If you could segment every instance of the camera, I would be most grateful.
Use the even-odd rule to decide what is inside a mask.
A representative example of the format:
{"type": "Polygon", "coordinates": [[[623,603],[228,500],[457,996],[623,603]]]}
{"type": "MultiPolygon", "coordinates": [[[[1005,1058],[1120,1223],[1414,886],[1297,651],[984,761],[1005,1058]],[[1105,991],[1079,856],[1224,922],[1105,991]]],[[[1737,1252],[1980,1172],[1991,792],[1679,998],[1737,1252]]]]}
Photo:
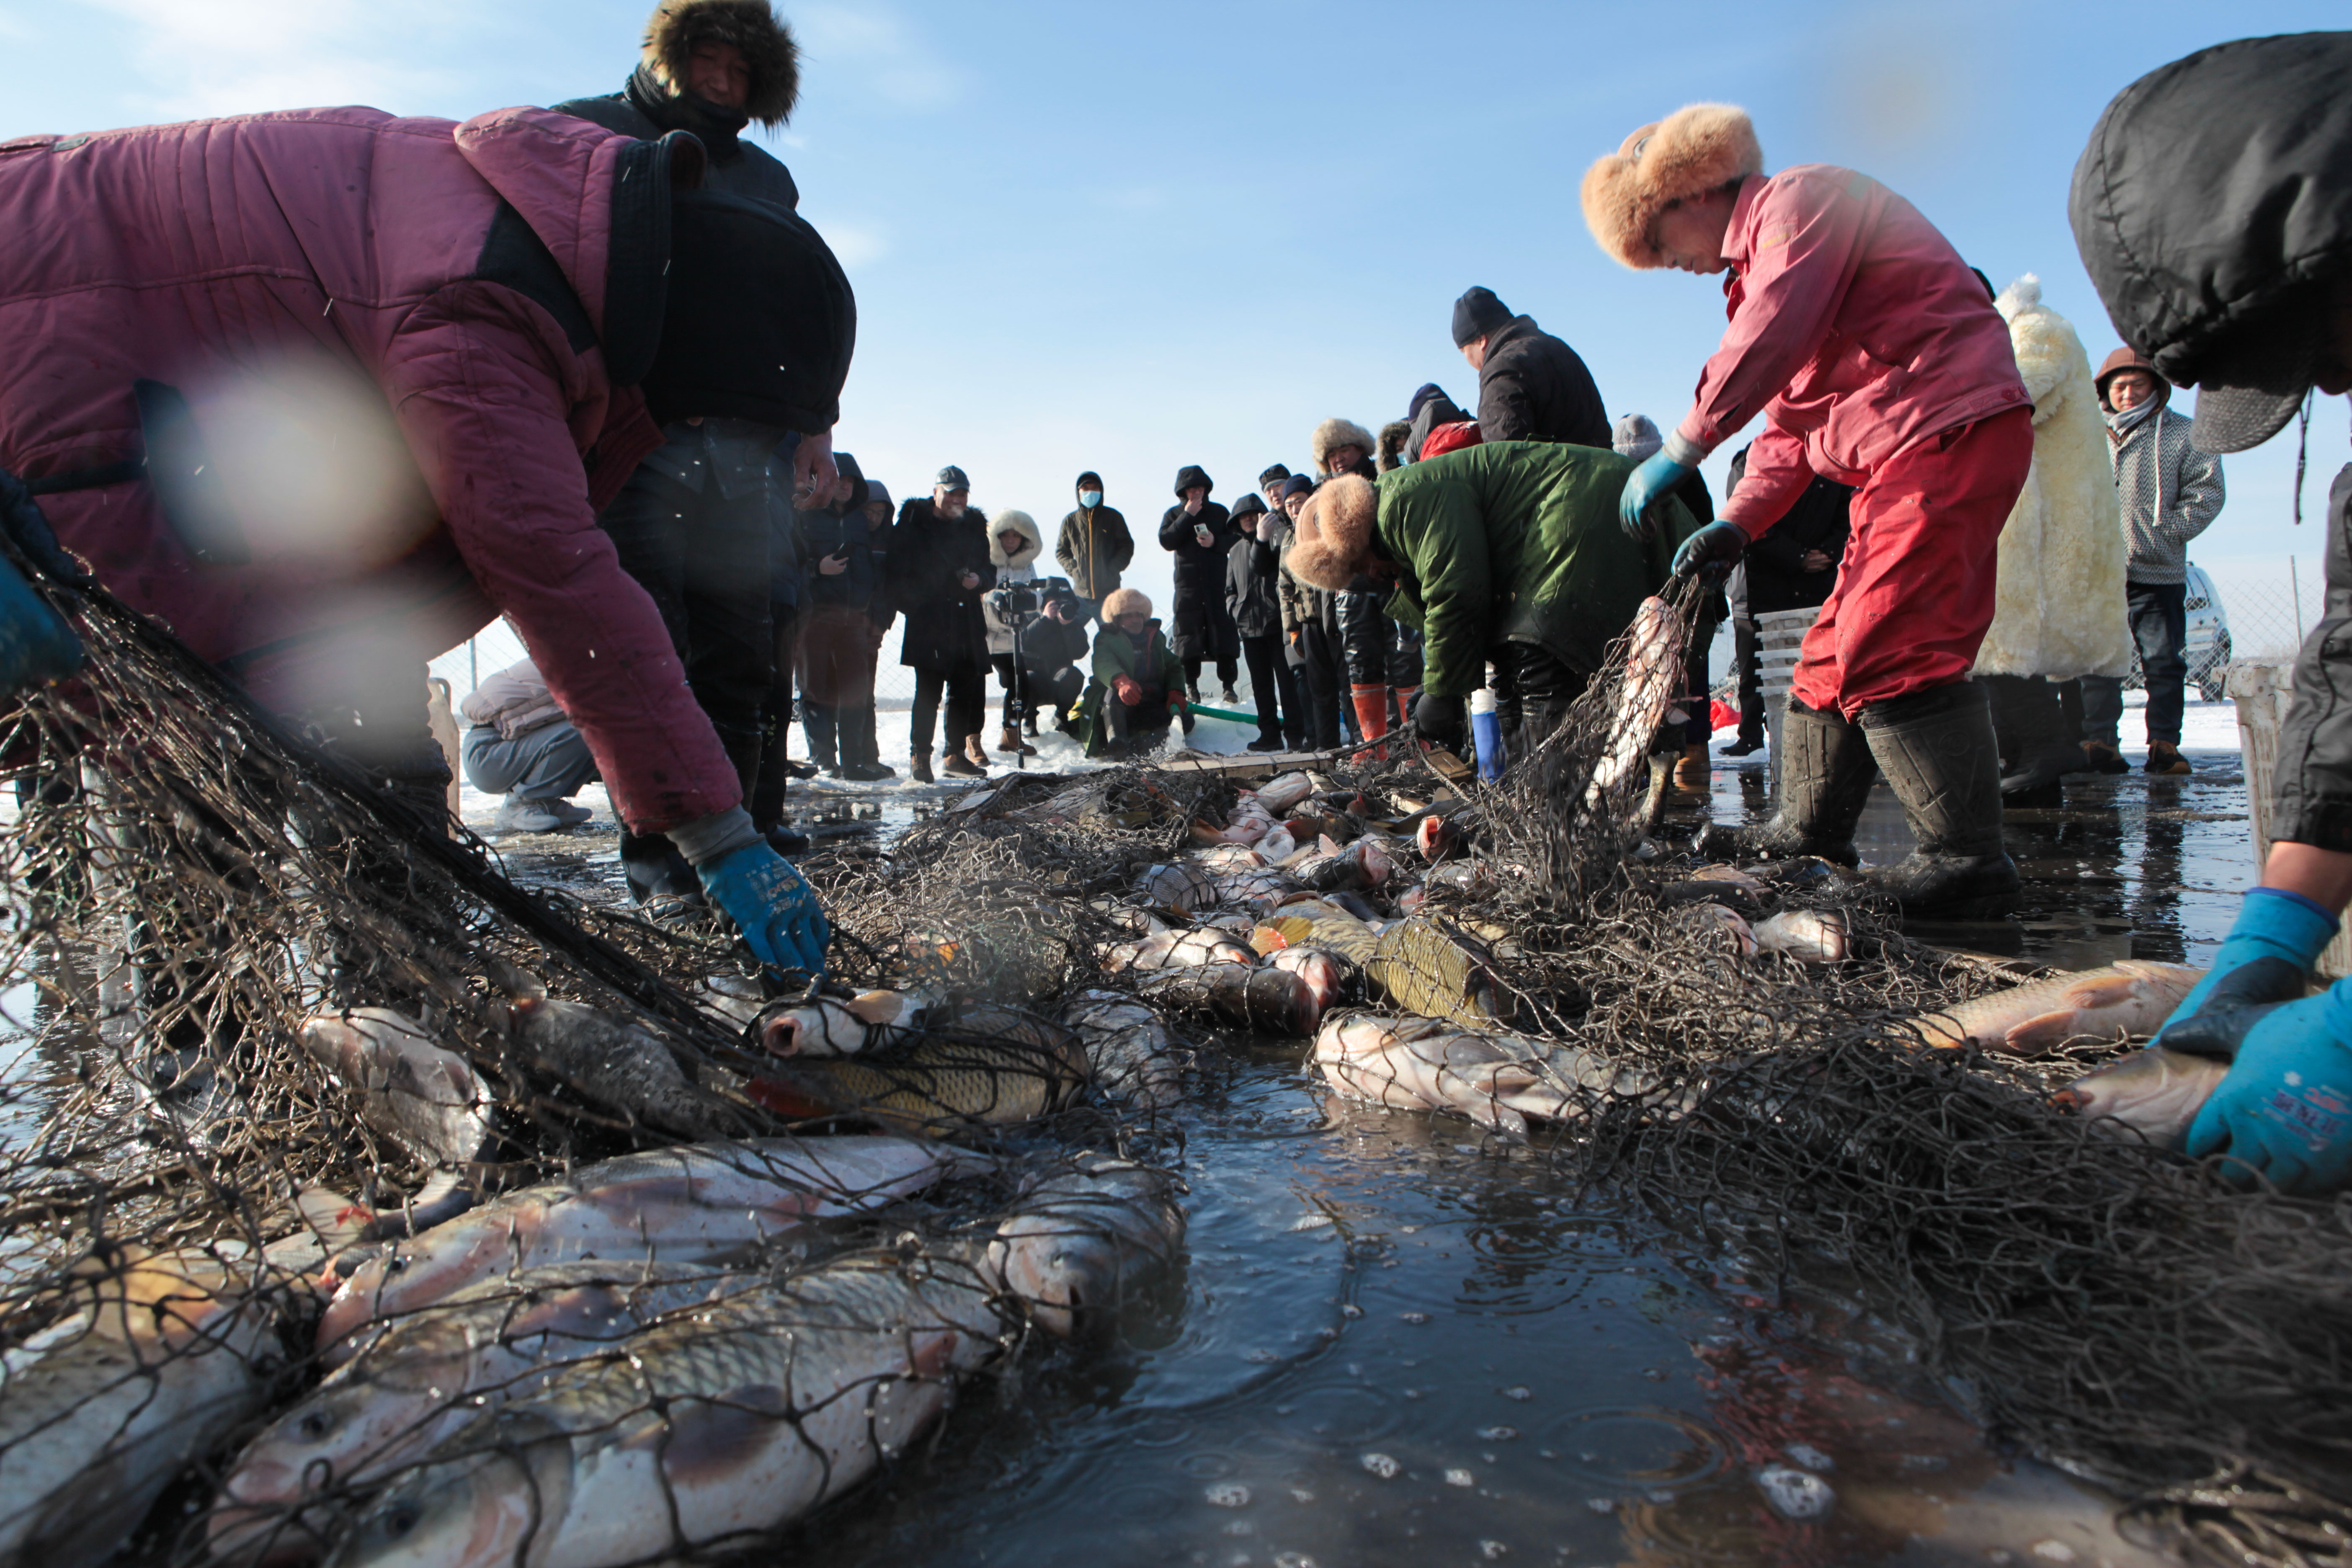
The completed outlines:
{"type": "Polygon", "coordinates": [[[1040,612],[1059,601],[1076,601],[1067,579],[1054,577],[1037,582],[1010,584],[991,590],[987,596],[988,606],[1003,625],[1016,628],[1037,617],[1040,612]]]}

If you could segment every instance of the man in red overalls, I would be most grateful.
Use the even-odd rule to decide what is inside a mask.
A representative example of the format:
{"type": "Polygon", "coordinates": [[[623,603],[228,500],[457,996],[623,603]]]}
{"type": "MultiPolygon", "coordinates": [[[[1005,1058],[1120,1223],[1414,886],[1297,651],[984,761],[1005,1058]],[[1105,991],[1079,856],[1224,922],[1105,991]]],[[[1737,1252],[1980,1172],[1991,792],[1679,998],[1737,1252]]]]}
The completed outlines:
{"type": "Polygon", "coordinates": [[[1944,237],[1905,200],[1867,176],[1832,165],[1798,165],[1769,178],[1748,116],[1729,105],[1695,105],[1638,131],[1587,173],[1582,194],[1586,220],[1603,248],[1628,267],[1727,272],[1728,329],[1702,374],[1692,408],[1658,453],[1630,475],[1621,510],[1628,530],[1643,530],[1650,507],[1760,411],[1767,420],[1719,520],[1685,542],[1676,571],[1729,563],[1782,516],[1817,474],[1853,487],[1852,534],[1837,587],[1804,643],[1785,724],[1779,814],[1759,830],[1709,828],[1700,845],[1706,853],[1820,856],[1853,864],[1854,830],[1874,773],[1883,770],[1904,806],[1919,851],[1874,879],[1911,910],[1955,912],[2005,904],[2020,883],[2002,845],[1997,747],[1985,695],[1966,678],[1994,612],[1996,541],[2032,462],[2031,404],[1989,291],[1944,237]]]}

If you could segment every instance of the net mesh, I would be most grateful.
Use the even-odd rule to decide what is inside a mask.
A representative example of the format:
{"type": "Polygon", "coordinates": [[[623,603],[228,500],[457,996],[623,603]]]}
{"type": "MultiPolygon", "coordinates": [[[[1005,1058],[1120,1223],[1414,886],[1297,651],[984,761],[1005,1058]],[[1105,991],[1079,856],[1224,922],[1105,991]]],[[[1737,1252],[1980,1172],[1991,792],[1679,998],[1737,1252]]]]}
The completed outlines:
{"type": "Polygon", "coordinates": [[[1688,602],[1636,626],[1538,752],[1505,784],[1445,786],[1420,755],[1328,764],[1284,811],[1299,858],[1269,868],[1227,827],[1254,809],[1228,777],[1142,767],[991,784],[886,847],[848,847],[807,866],[837,928],[826,987],[772,995],[724,934],[511,885],[491,858],[251,709],[163,634],[95,593],[81,608],[90,675],[27,701],[6,721],[18,821],[0,840],[14,1063],[0,1089],[0,1549],[99,1562],[144,1517],[139,1549],[169,1559],[390,1561],[500,1518],[499,1554],[579,1531],[613,1564],[720,1552],[782,1526],[908,1451],[968,1377],[1152,1297],[1181,1252],[1173,1106],[1223,1027],[1316,1036],[1316,1060],[1343,1093],[1471,1116],[1547,1153],[1563,1180],[1760,1258],[1791,1285],[1823,1282],[1905,1326],[1958,1406],[1994,1433],[2117,1489],[2137,1521],[2217,1563],[2344,1563],[2352,1515],[2352,1205],[2229,1190],[2194,1165],[2052,1110],[2052,1088],[2114,1047],[2076,1046],[2034,1062],[1921,1047],[1902,1020],[2014,983],[2014,971],[1920,945],[1858,887],[1813,864],[1712,882],[1668,844],[1664,771],[1640,764],[1688,602]],[[1756,950],[1768,910],[1798,940],[1756,950]]]}

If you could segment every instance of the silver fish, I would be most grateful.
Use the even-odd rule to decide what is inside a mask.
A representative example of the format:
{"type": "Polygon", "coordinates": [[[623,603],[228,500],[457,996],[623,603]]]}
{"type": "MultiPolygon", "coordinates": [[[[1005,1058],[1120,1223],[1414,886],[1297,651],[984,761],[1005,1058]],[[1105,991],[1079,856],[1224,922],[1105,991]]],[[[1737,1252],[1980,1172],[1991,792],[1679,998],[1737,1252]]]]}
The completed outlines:
{"type": "Polygon", "coordinates": [[[1524,1134],[1528,1120],[1568,1121],[1586,1114],[1587,1096],[1650,1096],[1659,1091],[1654,1076],[1611,1063],[1595,1053],[1559,1042],[1511,1034],[1471,1032],[1435,1019],[1356,1016],[1327,1021],[1317,1039],[1313,1059],[1329,1082],[1349,1098],[1402,1108],[1450,1110],[1497,1130],[1524,1134]]]}
{"type": "Polygon", "coordinates": [[[2055,1093],[2053,1104],[2092,1120],[2095,1126],[2121,1134],[2134,1134],[2158,1147],[2178,1148],[2203,1105],[2228,1071],[2228,1064],[2210,1058],[2156,1047],[2137,1051],[2095,1069],[2055,1093]]]}
{"type": "Polygon", "coordinates": [[[467,1059],[436,1044],[420,1023],[389,1007],[362,1007],[305,1018],[297,1034],[302,1047],[359,1097],[362,1119],[422,1160],[446,1167],[494,1160],[498,1137],[493,1129],[489,1097],[467,1059]]]}
{"type": "Polygon", "coordinates": [[[2126,959],[2095,970],[2054,975],[1974,999],[1941,1013],[1922,1016],[1911,1022],[1930,1046],[1956,1047],[1969,1043],[2022,1055],[2039,1055],[2071,1038],[2145,1037],[2158,1029],[2204,973],[2191,967],[2126,959]]]}
{"type": "Polygon", "coordinates": [[[375,1481],[540,1384],[550,1368],[593,1353],[647,1326],[664,1313],[745,1289],[761,1277],[691,1266],[584,1260],[540,1268],[484,1282],[404,1317],[247,1445],[225,1479],[208,1521],[208,1539],[214,1556],[279,1563],[314,1558],[326,1521],[304,1515],[305,1505],[323,1492],[375,1481]]]}
{"type": "Polygon", "coordinates": [[[1150,867],[1139,879],[1136,890],[1147,904],[1169,908],[1185,915],[1212,905],[1217,897],[1214,880],[1203,868],[1190,863],[1179,862],[1150,867]]]}
{"type": "Polygon", "coordinates": [[[1069,996],[1060,1012],[1061,1022],[1077,1034],[1084,1046],[1095,1084],[1113,1102],[1135,1109],[1161,1110],[1178,1102],[1189,1054],[1177,1045],[1159,1012],[1146,1002],[1111,990],[1085,990],[1069,996]]]}
{"type": "Polygon", "coordinates": [[[1843,917],[1835,913],[1800,910],[1780,911],[1753,927],[1754,942],[1761,951],[1779,952],[1805,963],[1836,963],[1843,961],[1850,952],[1850,933],[1843,917]]]}
{"type": "Polygon", "coordinates": [[[447,1298],[459,1289],[516,1270],[586,1258],[692,1262],[791,1235],[815,1220],[874,1212],[953,1173],[986,1167],[987,1160],[934,1142],[886,1135],[801,1140],[786,1138],[658,1150],[629,1155],[583,1169],[565,1179],[519,1191],[363,1259],[341,1281],[321,1319],[318,1342],[328,1364],[340,1364],[362,1347],[361,1330],[447,1298]]]}
{"type": "Polygon", "coordinates": [[[596,1355],[557,1367],[542,1387],[458,1436],[439,1458],[395,1481],[362,1513],[330,1559],[332,1568],[604,1568],[668,1559],[776,1528],[850,1488],[905,1448],[947,1405],[956,1377],[997,1353],[1003,1330],[989,1285],[969,1267],[951,1260],[835,1259],[782,1282],[679,1314],[596,1355]]]}
{"type": "Polygon", "coordinates": [[[732,1119],[721,1102],[698,1089],[687,1078],[671,1049],[650,1031],[588,1005],[550,997],[541,990],[526,990],[491,1005],[491,1012],[524,1058],[603,1104],[666,1131],[696,1139],[710,1139],[729,1132],[732,1119]]]}
{"type": "Polygon", "coordinates": [[[1626,668],[1612,712],[1608,747],[1591,777],[1586,798],[1589,805],[1598,805],[1605,793],[1625,783],[1647,756],[1682,674],[1682,655],[1687,633],[1681,620],[1664,600],[1653,595],[1641,602],[1629,632],[1631,643],[1626,668]]]}
{"type": "Polygon", "coordinates": [[[919,989],[907,991],[874,990],[845,999],[824,997],[761,1016],[760,1022],[761,1042],[769,1052],[782,1056],[839,1058],[902,1043],[916,1032],[918,1016],[940,999],[933,991],[919,989]]]}
{"type": "Polygon", "coordinates": [[[1103,956],[1105,971],[1149,973],[1231,963],[1255,963],[1256,953],[1222,931],[1205,929],[1165,933],[1118,946],[1103,956]]]}
{"type": "Polygon", "coordinates": [[[263,1405],[271,1370],[285,1353],[280,1336],[286,1300],[268,1275],[191,1250],[145,1257],[95,1285],[90,1304],[6,1353],[0,1375],[0,1563],[51,1568],[93,1568],[113,1553],[175,1475],[263,1405]]]}
{"type": "Polygon", "coordinates": [[[1168,1172],[1120,1159],[1090,1156],[1079,1171],[1047,1179],[1023,1194],[990,1245],[985,1270],[1025,1307],[1038,1325],[1063,1338],[1112,1316],[1155,1276],[1174,1266],[1185,1235],[1185,1215],[1174,1199],[1176,1179],[1168,1172]]]}

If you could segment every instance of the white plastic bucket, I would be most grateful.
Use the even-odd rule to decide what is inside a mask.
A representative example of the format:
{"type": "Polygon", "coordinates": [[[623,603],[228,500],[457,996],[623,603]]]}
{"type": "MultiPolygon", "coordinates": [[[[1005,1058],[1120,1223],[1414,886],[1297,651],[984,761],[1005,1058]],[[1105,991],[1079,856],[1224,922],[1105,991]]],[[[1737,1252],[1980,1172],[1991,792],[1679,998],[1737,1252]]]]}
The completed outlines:
{"type": "Polygon", "coordinates": [[[1803,638],[1820,615],[1819,606],[1801,609],[1765,613],[1758,616],[1759,686],[1769,737],[1768,774],[1776,797],[1780,776],[1782,721],[1803,638]]]}

